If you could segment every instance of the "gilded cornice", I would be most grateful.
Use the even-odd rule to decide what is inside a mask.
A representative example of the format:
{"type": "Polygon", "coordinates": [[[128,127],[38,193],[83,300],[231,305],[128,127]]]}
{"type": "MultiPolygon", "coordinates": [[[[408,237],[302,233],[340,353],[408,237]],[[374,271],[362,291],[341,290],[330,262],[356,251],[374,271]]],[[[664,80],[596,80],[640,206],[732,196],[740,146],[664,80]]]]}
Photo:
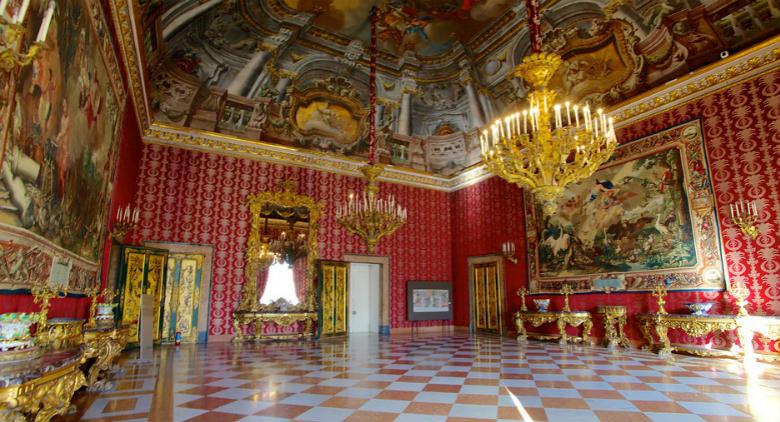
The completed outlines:
{"type": "Polygon", "coordinates": [[[622,127],[687,103],[714,92],[722,90],[760,74],[776,69],[780,63],[780,35],[773,38],[723,60],[704,67],[664,86],[659,87],[610,108],[608,113],[618,121],[617,127],[622,127]]]}

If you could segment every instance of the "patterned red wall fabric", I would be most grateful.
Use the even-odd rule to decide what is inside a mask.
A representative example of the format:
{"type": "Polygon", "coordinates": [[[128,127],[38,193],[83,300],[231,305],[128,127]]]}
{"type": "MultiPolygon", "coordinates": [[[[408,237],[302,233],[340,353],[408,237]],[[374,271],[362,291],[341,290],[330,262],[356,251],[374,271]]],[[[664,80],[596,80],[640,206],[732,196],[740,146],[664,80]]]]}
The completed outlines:
{"type": "MultiPolygon", "coordinates": [[[[780,72],[773,72],[632,125],[619,131],[618,136],[623,141],[634,140],[699,117],[704,129],[708,160],[710,164],[727,268],[731,281],[745,283],[751,291],[750,310],[754,314],[780,315],[780,256],[777,251],[780,240],[777,224],[780,213],[780,107],[780,72]],[[741,200],[757,200],[762,214],[757,240],[746,239],[729,218],[729,204],[741,200]]],[[[494,178],[453,194],[453,217],[454,265],[457,284],[455,321],[461,325],[468,325],[467,257],[499,252],[501,241],[517,238],[518,250],[523,236],[522,211],[519,190],[510,189],[505,182],[494,178]]],[[[594,310],[598,304],[622,304],[627,306],[629,315],[657,310],[651,295],[638,293],[618,294],[575,294],[570,300],[574,309],[594,310]]],[[[717,301],[713,312],[734,313],[733,298],[720,292],[676,292],[668,296],[666,310],[684,312],[684,302],[717,301]]],[[[513,264],[508,264],[507,290],[512,312],[520,306],[514,294],[517,286],[527,284],[526,273],[519,271],[512,274],[513,264]]],[[[780,343],[757,337],[754,345],[761,350],[780,352],[780,343]]],[[[716,346],[723,346],[731,340],[728,335],[706,339],[716,346]]],[[[675,332],[673,340],[694,343],[703,342],[675,332]]],[[[633,338],[640,337],[633,318],[629,322],[629,335],[633,338]]],[[[552,298],[551,309],[559,309],[563,306],[561,297],[547,296],[552,298]]],[[[526,268],[524,251],[518,251],[520,262],[519,268],[526,268]]],[[[604,331],[598,321],[593,333],[600,337],[604,331]]]]}
{"type": "MultiPolygon", "coordinates": [[[[185,242],[214,245],[215,251],[210,312],[210,335],[232,334],[231,313],[239,300],[243,281],[245,244],[249,231],[249,215],[245,205],[247,195],[275,188],[284,179],[297,180],[299,192],[310,196],[323,203],[325,207],[319,230],[320,258],[340,260],[345,253],[366,254],[362,240],[346,233],[335,220],[335,208],[352,192],[362,192],[364,179],[268,163],[159,146],[145,145],[143,152],[136,203],[142,209],[139,227],[129,238],[136,243],[144,240],[185,242]]],[[[381,184],[381,195],[393,194],[408,210],[408,222],[393,235],[380,242],[377,254],[391,257],[391,327],[407,327],[405,283],[410,280],[450,280],[452,276],[450,209],[449,196],[445,193],[398,185],[381,184]]],[[[432,326],[441,322],[427,322],[432,326]]]]}
{"type": "MultiPolygon", "coordinates": [[[[496,176],[483,182],[452,193],[451,197],[453,225],[453,237],[454,305],[454,320],[456,325],[468,326],[469,322],[469,290],[468,257],[500,253],[502,243],[509,241],[515,242],[518,265],[504,259],[505,276],[506,280],[504,309],[514,311],[518,302],[515,293],[520,287],[527,285],[527,266],[525,265],[526,247],[524,223],[524,212],[521,189],[504,181],[496,176]]],[[[507,312],[504,323],[506,327],[513,327],[510,320],[511,312],[507,312]]]]}

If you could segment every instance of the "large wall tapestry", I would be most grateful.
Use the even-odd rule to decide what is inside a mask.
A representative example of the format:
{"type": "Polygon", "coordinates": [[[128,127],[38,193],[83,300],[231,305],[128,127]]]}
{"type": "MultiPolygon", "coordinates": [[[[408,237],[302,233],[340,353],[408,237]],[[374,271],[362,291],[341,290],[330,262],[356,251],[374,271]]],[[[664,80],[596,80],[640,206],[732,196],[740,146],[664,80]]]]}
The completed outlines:
{"type": "MultiPolygon", "coordinates": [[[[52,256],[71,261],[71,291],[79,291],[96,281],[98,259],[105,233],[106,214],[117,149],[117,132],[124,103],[121,75],[100,1],[95,0],[58,2],[42,55],[29,66],[21,67],[13,92],[12,107],[7,138],[4,143],[0,189],[0,236],[3,258],[0,262],[0,288],[23,288],[36,281],[47,277],[49,269],[34,265],[20,265],[28,261],[49,262],[52,256]]],[[[32,1],[26,25],[28,34],[35,34],[48,1],[32,1]]]]}
{"type": "MultiPolygon", "coordinates": [[[[558,203],[558,214],[548,218],[543,217],[540,208],[532,206],[526,207],[530,269],[530,290],[534,292],[556,291],[565,283],[576,287],[577,291],[602,290],[607,287],[617,290],[651,290],[658,282],[664,282],[670,290],[709,289],[724,289],[723,263],[701,128],[696,120],[621,146],[609,162],[588,179],[570,187],[558,203]]],[[[527,193],[526,204],[531,204],[533,199],[527,193]]]]}

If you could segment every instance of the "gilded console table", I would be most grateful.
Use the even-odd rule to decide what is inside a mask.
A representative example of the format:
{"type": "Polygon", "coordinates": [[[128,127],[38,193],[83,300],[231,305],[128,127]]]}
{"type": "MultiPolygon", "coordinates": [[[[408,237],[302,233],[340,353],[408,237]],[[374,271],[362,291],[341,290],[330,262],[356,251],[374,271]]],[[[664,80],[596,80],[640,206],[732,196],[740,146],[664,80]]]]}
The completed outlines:
{"type": "Polygon", "coordinates": [[[590,313],[585,311],[549,311],[545,312],[523,311],[516,311],[513,317],[518,334],[517,340],[523,342],[527,341],[528,337],[543,340],[549,340],[558,339],[561,345],[565,345],[569,340],[580,341],[585,344],[593,344],[591,337],[592,322],[590,313]],[[547,335],[539,333],[531,333],[526,330],[525,326],[525,322],[529,322],[534,327],[538,327],[544,324],[555,322],[558,328],[558,335],[547,335]],[[569,336],[566,332],[566,326],[582,327],[582,337],[569,336]]]}
{"type": "Polygon", "coordinates": [[[637,317],[639,321],[641,330],[647,343],[644,349],[654,349],[657,345],[659,355],[667,356],[674,350],[687,352],[702,356],[719,356],[733,354],[729,351],[714,349],[705,349],[671,343],[668,337],[668,329],[682,329],[686,334],[696,337],[702,337],[711,333],[729,331],[736,331],[741,348],[739,355],[747,356],[753,354],[752,340],[756,333],[772,340],[780,339],[780,316],[699,315],[687,314],[642,314],[637,317]],[[656,344],[653,334],[657,336],[660,344],[656,344]]]}
{"type": "Polygon", "coordinates": [[[21,422],[31,420],[38,422],[47,422],[57,415],[62,415],[68,410],[73,394],[85,384],[85,377],[79,368],[84,359],[81,349],[74,348],[65,350],[49,352],[38,358],[12,362],[4,362],[0,367],[0,421],[21,422]]]}
{"type": "Polygon", "coordinates": [[[313,329],[317,319],[317,312],[304,312],[300,311],[292,312],[265,312],[237,311],[233,313],[234,341],[255,340],[260,340],[266,337],[271,338],[297,338],[310,337],[315,335],[313,329]],[[296,334],[270,335],[262,335],[263,323],[272,323],[286,328],[298,322],[305,322],[304,330],[296,334]],[[254,336],[244,336],[242,326],[254,326],[254,336]]]}
{"type": "Polygon", "coordinates": [[[605,332],[605,339],[608,350],[615,350],[619,345],[627,348],[631,346],[625,335],[624,329],[627,319],[627,312],[625,306],[606,305],[601,305],[597,307],[597,312],[602,315],[604,320],[605,332]]]}
{"type": "Polygon", "coordinates": [[[113,366],[115,361],[125,347],[129,339],[130,332],[129,327],[123,327],[119,328],[99,329],[92,329],[85,331],[83,335],[84,343],[84,360],[95,359],[89,368],[86,374],[87,386],[89,391],[103,391],[112,387],[108,379],[108,372],[113,366]]]}

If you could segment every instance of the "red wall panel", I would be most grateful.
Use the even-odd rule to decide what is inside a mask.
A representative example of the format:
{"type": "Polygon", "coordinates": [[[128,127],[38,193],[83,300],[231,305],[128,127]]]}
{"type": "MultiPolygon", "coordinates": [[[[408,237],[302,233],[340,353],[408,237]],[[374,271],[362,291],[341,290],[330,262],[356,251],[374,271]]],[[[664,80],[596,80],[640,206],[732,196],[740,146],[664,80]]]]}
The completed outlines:
{"type": "MultiPolygon", "coordinates": [[[[306,169],[160,146],[145,145],[140,172],[137,204],[141,207],[141,223],[131,236],[132,242],[151,241],[172,241],[214,245],[215,250],[210,317],[210,335],[232,334],[231,315],[239,300],[243,283],[245,246],[250,227],[246,199],[248,195],[276,188],[281,180],[292,179],[298,183],[298,191],[323,203],[324,209],[318,237],[320,258],[340,260],[344,253],[367,253],[361,239],[346,233],[335,220],[335,207],[347,198],[350,192],[360,193],[363,189],[364,179],[306,169]]],[[[408,280],[450,280],[452,275],[450,212],[449,194],[399,185],[381,184],[381,195],[393,194],[408,211],[408,222],[393,235],[381,241],[376,254],[391,256],[391,327],[407,327],[405,285],[408,280]]]]}

